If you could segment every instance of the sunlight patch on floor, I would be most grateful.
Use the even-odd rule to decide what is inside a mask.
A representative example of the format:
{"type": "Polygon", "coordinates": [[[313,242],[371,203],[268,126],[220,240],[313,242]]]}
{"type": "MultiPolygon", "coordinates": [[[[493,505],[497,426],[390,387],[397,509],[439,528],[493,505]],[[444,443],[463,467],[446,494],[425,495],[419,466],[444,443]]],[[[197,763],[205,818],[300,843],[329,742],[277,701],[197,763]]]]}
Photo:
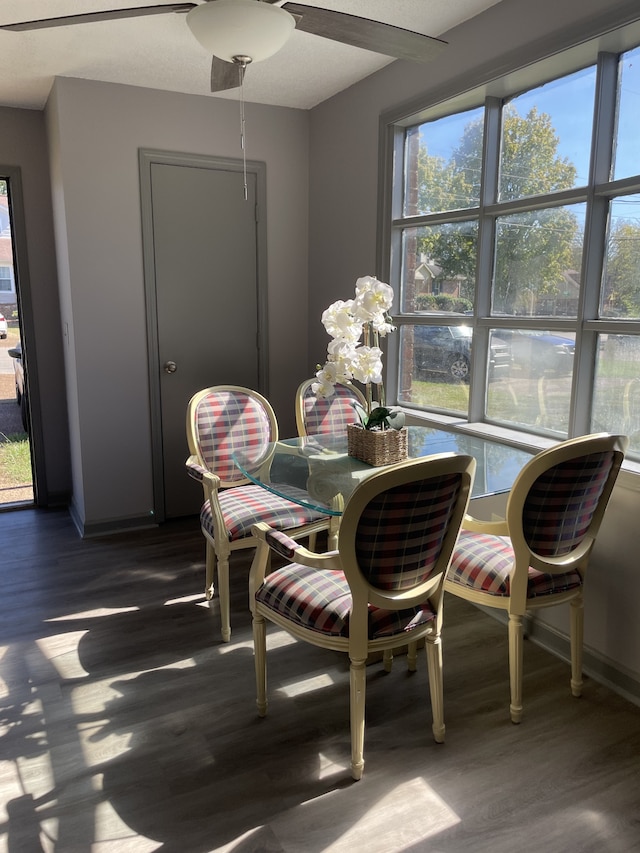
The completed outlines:
{"type": "Polygon", "coordinates": [[[115,608],[102,608],[63,615],[64,616],[55,617],[45,620],[46,623],[55,623],[67,621],[74,621],[82,619],[90,619],[98,617],[106,617],[123,613],[140,611],[140,607],[134,606],[135,607],[115,608]]]}
{"type": "Polygon", "coordinates": [[[165,606],[176,604],[181,604],[195,602],[208,607],[209,603],[204,597],[204,593],[199,593],[186,596],[176,598],[165,601],[165,606]]]}
{"type": "MultiPolygon", "coordinates": [[[[416,778],[398,786],[392,791],[373,804],[368,814],[363,817],[367,827],[366,834],[370,841],[369,850],[384,850],[390,853],[394,850],[401,850],[435,836],[461,822],[460,818],[423,778],[416,778]],[[407,813],[407,819],[402,830],[398,831],[398,824],[402,827],[403,823],[400,811],[407,813]],[[397,822],[389,820],[389,814],[395,814],[397,822]],[[416,820],[416,815],[421,815],[423,820],[416,820]]],[[[357,822],[340,839],[341,848],[350,844],[356,845],[364,833],[357,822]]],[[[335,848],[329,846],[327,853],[335,848]]]]}
{"type": "Polygon", "coordinates": [[[247,641],[225,643],[219,646],[217,650],[220,655],[223,655],[243,649],[248,649],[253,653],[253,643],[252,639],[247,641]]]}
{"type": "Polygon", "coordinates": [[[154,841],[138,834],[124,822],[108,800],[104,800],[95,805],[95,840],[91,847],[92,852],[99,850],[116,850],[120,853],[128,850],[145,853],[159,849],[158,840],[154,841]]]}
{"type": "Polygon", "coordinates": [[[408,850],[422,850],[426,841],[460,823],[461,819],[422,777],[418,777],[399,785],[375,798],[375,783],[381,781],[379,774],[366,785],[366,768],[365,779],[346,788],[341,787],[317,798],[306,802],[275,819],[270,825],[284,849],[322,850],[322,853],[351,853],[365,850],[369,853],[401,853],[408,850]],[[337,808],[337,801],[349,799],[350,807],[346,810],[343,803],[337,808]],[[334,840],[328,840],[327,829],[333,827],[334,840]]]}
{"type": "MultiPolygon", "coordinates": [[[[345,673],[337,670],[333,672],[324,670],[316,674],[303,679],[299,678],[288,684],[282,685],[278,688],[277,692],[289,698],[293,698],[319,690],[336,684],[345,681],[345,673]]],[[[348,672],[346,675],[348,679],[348,672]]]]}
{"type": "Polygon", "coordinates": [[[318,778],[324,780],[334,776],[344,777],[346,773],[350,773],[350,768],[348,764],[342,764],[336,762],[323,753],[319,753],[318,756],[319,767],[318,774],[318,778]]]}
{"type": "Polygon", "coordinates": [[[280,630],[273,632],[268,632],[267,637],[267,651],[282,648],[295,644],[297,641],[293,636],[286,631],[282,630],[280,630]]]}
{"type": "Polygon", "coordinates": [[[37,639],[35,643],[43,658],[51,664],[62,679],[74,679],[86,677],[88,673],[80,661],[78,651],[81,639],[88,633],[88,629],[63,633],[37,639]]]}

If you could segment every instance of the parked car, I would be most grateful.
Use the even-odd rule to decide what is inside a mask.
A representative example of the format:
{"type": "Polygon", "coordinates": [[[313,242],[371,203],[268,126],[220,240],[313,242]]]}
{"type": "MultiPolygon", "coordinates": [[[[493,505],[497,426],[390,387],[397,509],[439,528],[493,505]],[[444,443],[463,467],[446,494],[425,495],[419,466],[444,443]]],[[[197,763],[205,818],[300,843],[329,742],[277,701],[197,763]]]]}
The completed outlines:
{"type": "Polygon", "coordinates": [[[21,416],[23,427],[26,433],[29,430],[28,395],[25,381],[21,342],[19,341],[16,346],[8,349],[7,351],[10,357],[14,359],[14,367],[15,385],[16,401],[21,408],[21,416]]]}
{"type": "Polygon", "coordinates": [[[6,339],[8,332],[8,326],[7,321],[4,315],[0,312],[0,339],[6,339]]]}
{"type": "Polygon", "coordinates": [[[516,330],[508,330],[500,329],[500,335],[509,345],[511,349],[511,357],[514,365],[533,373],[540,374],[549,371],[559,374],[567,374],[572,372],[575,350],[575,340],[545,331],[520,329],[516,330]]]}
{"type": "MultiPolygon", "coordinates": [[[[472,330],[469,326],[458,325],[454,326],[414,326],[414,361],[417,373],[416,378],[424,378],[426,374],[434,372],[448,374],[452,379],[468,381],[470,373],[472,330]]],[[[489,367],[490,372],[508,371],[511,364],[510,347],[501,338],[491,335],[489,367]]]]}

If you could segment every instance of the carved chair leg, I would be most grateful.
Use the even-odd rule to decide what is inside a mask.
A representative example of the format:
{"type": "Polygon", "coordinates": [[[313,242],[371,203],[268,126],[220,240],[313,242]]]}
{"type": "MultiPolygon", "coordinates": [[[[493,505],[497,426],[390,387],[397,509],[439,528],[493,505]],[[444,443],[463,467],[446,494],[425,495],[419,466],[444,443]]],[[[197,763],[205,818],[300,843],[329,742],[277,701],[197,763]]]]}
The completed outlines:
{"type": "Polygon", "coordinates": [[[521,722],[523,709],[522,700],[523,652],[523,616],[510,614],[508,623],[509,643],[510,693],[511,692],[510,714],[512,722],[516,724],[521,722]]]}
{"type": "Polygon", "coordinates": [[[214,547],[208,539],[206,541],[206,550],[205,565],[206,569],[205,588],[205,596],[207,601],[210,601],[213,597],[215,592],[214,583],[214,577],[216,565],[216,556],[214,547]]]}
{"type": "Polygon", "coordinates": [[[221,633],[223,642],[229,642],[231,637],[230,614],[229,564],[229,554],[222,558],[219,556],[217,564],[218,588],[219,608],[221,623],[221,633]]]}
{"type": "Polygon", "coordinates": [[[352,660],[350,667],[350,706],[351,728],[351,769],[353,779],[357,781],[362,778],[364,767],[363,749],[364,745],[365,711],[366,679],[366,660],[352,660]]]}
{"type": "Polygon", "coordinates": [[[253,628],[254,650],[254,660],[256,679],[256,701],[259,717],[265,717],[267,710],[266,685],[266,622],[263,616],[258,613],[254,613],[252,623],[253,628]]]}
{"type": "Polygon", "coordinates": [[[429,683],[432,711],[432,728],[434,739],[438,744],[444,742],[445,734],[443,692],[443,672],[442,643],[440,635],[427,635],[426,640],[426,648],[429,683]]]}
{"type": "Polygon", "coordinates": [[[408,643],[407,650],[407,661],[408,671],[413,672],[417,671],[417,643],[414,641],[408,643]]]}
{"type": "Polygon", "coordinates": [[[570,633],[571,655],[571,689],[573,696],[577,697],[581,696],[583,683],[582,676],[583,633],[584,611],[582,594],[570,601],[570,633]]]}

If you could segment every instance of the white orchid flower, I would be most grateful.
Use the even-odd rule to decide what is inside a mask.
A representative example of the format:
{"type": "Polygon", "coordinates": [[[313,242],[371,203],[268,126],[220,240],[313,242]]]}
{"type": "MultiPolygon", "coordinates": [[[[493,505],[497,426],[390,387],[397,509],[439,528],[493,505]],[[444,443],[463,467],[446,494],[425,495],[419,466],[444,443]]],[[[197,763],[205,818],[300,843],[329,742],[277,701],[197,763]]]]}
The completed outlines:
{"type": "MultiPolygon", "coordinates": [[[[328,359],[316,374],[316,380],[312,385],[313,392],[319,397],[329,397],[334,394],[336,383],[347,384],[354,380],[364,385],[377,384],[383,396],[383,378],[382,351],[379,347],[360,344],[363,333],[367,329],[366,344],[370,341],[369,331],[375,333],[373,343],[395,329],[388,314],[393,302],[393,289],[387,284],[372,276],[365,276],[357,279],[355,289],[355,300],[339,300],[331,304],[322,314],[322,322],[331,339],[327,347],[328,359]]],[[[377,420],[374,425],[379,428],[377,420]]]]}
{"type": "Polygon", "coordinates": [[[335,389],[335,385],[338,380],[336,366],[333,362],[327,362],[316,374],[317,381],[312,384],[312,390],[317,396],[325,398],[333,395],[335,389]]]}
{"type": "Polygon", "coordinates": [[[355,344],[343,338],[335,338],[327,345],[327,350],[331,360],[338,359],[348,360],[353,359],[357,348],[355,344]]]}
{"type": "Polygon", "coordinates": [[[376,322],[380,324],[385,314],[391,309],[393,301],[393,289],[387,284],[379,281],[375,278],[369,276],[356,280],[356,296],[352,310],[353,315],[362,322],[376,322]]]}
{"type": "MultiPolygon", "coordinates": [[[[315,395],[320,398],[327,398],[333,395],[335,391],[335,386],[322,378],[318,378],[318,381],[312,382],[311,389],[315,395]]],[[[321,371],[316,376],[321,377],[321,371]]]]}
{"type": "Polygon", "coordinates": [[[322,314],[322,322],[328,334],[333,338],[339,338],[351,341],[355,344],[359,339],[362,332],[362,324],[354,319],[352,312],[353,300],[344,301],[339,300],[331,305],[322,314]]]}
{"type": "Polygon", "coordinates": [[[373,383],[374,384],[382,384],[382,350],[377,347],[369,347],[361,346],[356,351],[357,357],[352,366],[353,378],[357,381],[363,384],[373,383]]]}
{"type": "Polygon", "coordinates": [[[377,332],[380,337],[385,337],[389,332],[395,331],[396,327],[391,323],[388,320],[385,315],[381,318],[376,318],[376,320],[372,321],[372,327],[373,331],[377,332]]]}
{"type": "Polygon", "coordinates": [[[353,348],[349,348],[348,355],[340,355],[332,356],[316,374],[317,382],[312,384],[312,389],[315,394],[320,397],[329,397],[334,393],[335,385],[339,383],[347,383],[351,381],[353,377],[352,368],[353,348]]]}

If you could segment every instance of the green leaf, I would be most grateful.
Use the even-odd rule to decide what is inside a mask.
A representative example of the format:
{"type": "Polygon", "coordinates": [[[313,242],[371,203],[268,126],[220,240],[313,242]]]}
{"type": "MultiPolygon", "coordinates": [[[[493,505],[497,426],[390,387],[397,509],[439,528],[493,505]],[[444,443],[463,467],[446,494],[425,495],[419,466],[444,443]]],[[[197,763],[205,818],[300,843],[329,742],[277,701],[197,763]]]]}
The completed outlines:
{"type": "Polygon", "coordinates": [[[366,411],[358,402],[354,402],[353,405],[362,426],[366,428],[368,416],[366,411]]]}
{"type": "Polygon", "coordinates": [[[398,409],[389,410],[387,418],[387,424],[391,429],[399,430],[403,428],[405,423],[405,413],[398,409]]]}
{"type": "Polygon", "coordinates": [[[387,407],[377,406],[370,414],[364,427],[369,430],[387,423],[387,419],[390,411],[387,407]]]}

